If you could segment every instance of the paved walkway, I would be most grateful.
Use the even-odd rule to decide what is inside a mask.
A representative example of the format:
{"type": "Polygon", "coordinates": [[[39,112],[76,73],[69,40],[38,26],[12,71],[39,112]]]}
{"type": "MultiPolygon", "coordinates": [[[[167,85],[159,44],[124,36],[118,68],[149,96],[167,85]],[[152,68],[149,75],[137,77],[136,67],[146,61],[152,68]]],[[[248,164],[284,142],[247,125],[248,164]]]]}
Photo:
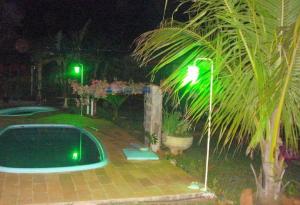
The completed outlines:
{"type": "Polygon", "coordinates": [[[0,205],[32,204],[103,204],[125,202],[129,204],[136,203],[140,201],[157,201],[179,200],[187,198],[193,198],[204,197],[203,193],[190,190],[186,187],[193,181],[197,181],[182,170],[170,164],[167,160],[151,161],[126,161],[121,149],[137,141],[123,130],[117,128],[112,130],[104,130],[100,132],[89,130],[91,132],[102,141],[106,149],[110,161],[108,165],[103,168],[85,171],[55,174],[16,174],[0,173],[0,205]]]}

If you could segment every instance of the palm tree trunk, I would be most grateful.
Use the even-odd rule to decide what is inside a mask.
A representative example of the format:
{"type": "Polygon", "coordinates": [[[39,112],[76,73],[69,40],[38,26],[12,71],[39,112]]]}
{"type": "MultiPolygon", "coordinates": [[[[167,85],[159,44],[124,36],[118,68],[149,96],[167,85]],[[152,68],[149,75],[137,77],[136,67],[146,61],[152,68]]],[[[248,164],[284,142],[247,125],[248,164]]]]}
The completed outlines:
{"type": "MultiPolygon", "coordinates": [[[[279,147],[282,143],[280,136],[278,136],[275,153],[271,153],[272,139],[273,125],[274,121],[272,117],[269,122],[269,131],[267,135],[266,139],[262,140],[260,144],[261,149],[262,167],[262,176],[260,176],[261,181],[261,185],[258,189],[258,199],[263,203],[265,202],[270,203],[270,201],[277,201],[279,197],[281,191],[282,181],[285,170],[284,158],[280,157],[279,147]]],[[[273,115],[274,117],[276,110],[273,115]]]]}
{"type": "Polygon", "coordinates": [[[65,78],[66,69],[63,62],[61,62],[62,74],[62,79],[63,89],[64,103],[63,108],[68,108],[68,82],[65,78]]]}
{"type": "Polygon", "coordinates": [[[69,107],[68,102],[68,84],[66,80],[64,79],[63,78],[64,94],[63,92],[64,98],[64,106],[62,107],[67,108],[69,107]]]}
{"type": "Polygon", "coordinates": [[[37,84],[37,102],[40,103],[41,103],[42,97],[42,65],[43,67],[42,63],[38,63],[37,66],[38,71],[37,84]]]}
{"type": "Polygon", "coordinates": [[[63,108],[68,108],[68,99],[65,95],[64,97],[64,101],[63,108]]]}

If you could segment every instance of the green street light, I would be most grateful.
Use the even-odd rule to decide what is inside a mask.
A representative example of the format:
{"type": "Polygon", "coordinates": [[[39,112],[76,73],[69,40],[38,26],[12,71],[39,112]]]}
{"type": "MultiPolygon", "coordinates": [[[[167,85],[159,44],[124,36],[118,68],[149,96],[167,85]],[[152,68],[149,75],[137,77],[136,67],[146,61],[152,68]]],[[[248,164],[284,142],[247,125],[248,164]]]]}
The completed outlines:
{"type": "MultiPolygon", "coordinates": [[[[75,73],[75,74],[79,74],[80,72],[81,80],[81,86],[83,86],[83,64],[79,63],[79,64],[74,65],[74,68],[73,66],[75,73]]],[[[81,117],[83,114],[83,107],[81,102],[81,117]]]]}
{"type": "Polygon", "coordinates": [[[214,63],[212,59],[204,57],[198,57],[200,58],[196,58],[193,65],[188,66],[187,74],[183,80],[182,85],[184,86],[188,84],[188,83],[195,84],[198,82],[199,72],[200,74],[200,69],[196,64],[197,61],[203,62],[201,67],[205,70],[207,66],[203,65],[204,61],[209,63],[210,75],[210,87],[209,106],[208,125],[208,130],[207,149],[206,159],[205,178],[204,191],[207,191],[208,171],[209,154],[211,133],[212,110],[213,90],[213,79],[214,67],[214,63]]]}
{"type": "Polygon", "coordinates": [[[74,69],[75,73],[78,74],[80,73],[80,66],[75,66],[74,69]]]}
{"type": "Polygon", "coordinates": [[[73,66],[75,74],[80,74],[81,76],[81,85],[83,85],[83,64],[79,64],[81,63],[74,65],[74,68],[73,66]]]}
{"type": "Polygon", "coordinates": [[[192,85],[196,83],[199,75],[199,68],[195,65],[191,65],[189,66],[188,67],[187,74],[183,81],[183,86],[189,83],[190,81],[192,85]]]}

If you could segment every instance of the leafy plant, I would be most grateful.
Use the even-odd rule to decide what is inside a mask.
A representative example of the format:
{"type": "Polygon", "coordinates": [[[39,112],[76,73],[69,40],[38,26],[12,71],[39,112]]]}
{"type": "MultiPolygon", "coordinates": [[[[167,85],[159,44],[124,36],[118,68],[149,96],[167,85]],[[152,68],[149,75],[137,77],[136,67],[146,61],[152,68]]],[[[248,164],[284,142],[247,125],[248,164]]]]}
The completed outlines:
{"type": "Polygon", "coordinates": [[[285,193],[289,196],[299,196],[300,194],[300,183],[295,181],[290,181],[287,185],[285,189],[285,193]]]}
{"type": "Polygon", "coordinates": [[[154,133],[150,134],[149,132],[146,132],[145,135],[148,139],[150,144],[156,144],[158,142],[158,138],[156,134],[154,133]]]}
{"type": "Polygon", "coordinates": [[[180,113],[178,112],[171,113],[165,112],[163,118],[163,124],[162,129],[164,133],[164,134],[173,136],[182,137],[190,137],[191,135],[191,131],[190,133],[191,128],[190,123],[182,118],[180,113]]]}
{"type": "Polygon", "coordinates": [[[103,99],[110,104],[113,110],[113,120],[117,119],[119,115],[119,110],[122,104],[125,102],[128,97],[129,96],[113,95],[109,95],[104,98],[103,99]]]}

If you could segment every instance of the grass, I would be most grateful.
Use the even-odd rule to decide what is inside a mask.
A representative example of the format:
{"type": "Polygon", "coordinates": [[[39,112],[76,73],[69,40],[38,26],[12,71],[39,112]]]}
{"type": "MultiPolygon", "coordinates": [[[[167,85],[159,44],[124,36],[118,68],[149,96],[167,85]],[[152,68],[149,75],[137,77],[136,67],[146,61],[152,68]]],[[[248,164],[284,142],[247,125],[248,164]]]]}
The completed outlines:
{"type": "Polygon", "coordinates": [[[92,127],[98,129],[108,129],[115,126],[112,122],[102,119],[96,119],[88,117],[78,117],[78,114],[65,113],[59,112],[53,112],[51,113],[46,113],[36,114],[32,116],[26,117],[9,117],[1,118],[0,116],[0,128],[6,127],[6,126],[14,124],[28,124],[32,123],[47,124],[68,124],[77,126],[85,128],[90,128],[92,127]]]}
{"type": "MultiPolygon", "coordinates": [[[[249,159],[242,153],[238,153],[233,155],[231,149],[227,152],[221,153],[215,152],[210,155],[208,171],[208,187],[212,189],[222,201],[224,199],[231,200],[237,203],[241,190],[246,188],[250,188],[255,189],[255,184],[253,174],[250,168],[250,163],[254,164],[257,167],[259,163],[258,160],[253,161],[249,159]]],[[[200,146],[196,143],[181,156],[174,157],[177,163],[176,164],[192,175],[195,176],[202,182],[204,181],[205,172],[206,152],[205,141],[200,146]]],[[[212,149],[214,146],[213,142],[211,145],[212,149]]]]}

